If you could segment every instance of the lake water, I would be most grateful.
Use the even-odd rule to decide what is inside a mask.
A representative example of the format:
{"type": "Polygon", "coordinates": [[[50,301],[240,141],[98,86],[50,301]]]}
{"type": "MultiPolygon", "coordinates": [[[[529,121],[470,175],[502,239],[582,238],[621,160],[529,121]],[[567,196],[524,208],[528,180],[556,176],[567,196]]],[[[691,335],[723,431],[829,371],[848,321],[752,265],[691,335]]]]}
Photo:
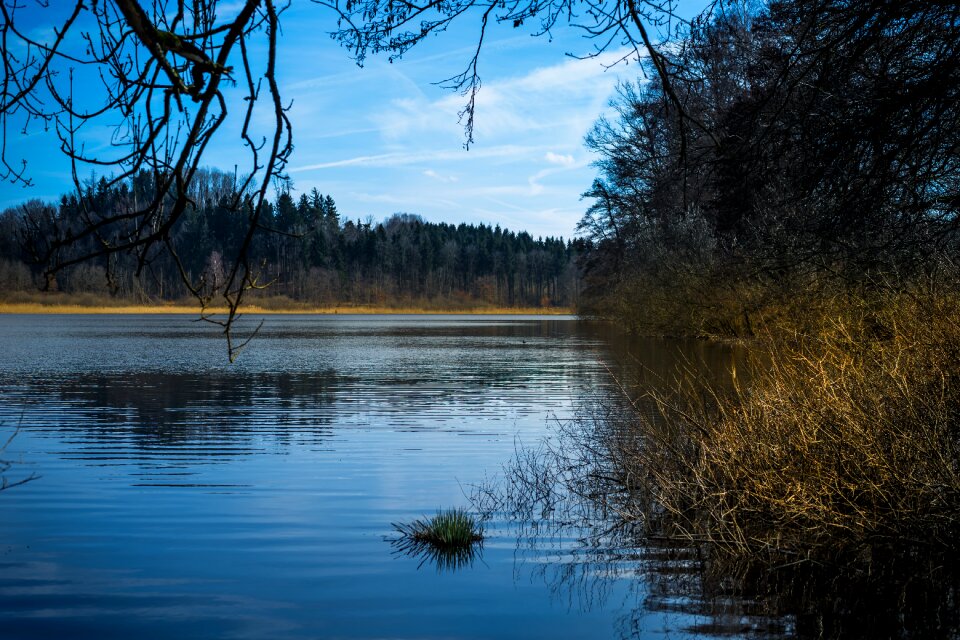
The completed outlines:
{"type": "MultiPolygon", "coordinates": [[[[547,545],[528,545],[527,532],[503,516],[487,521],[484,546],[471,565],[452,572],[396,551],[393,524],[432,514],[442,507],[470,507],[471,487],[495,478],[519,448],[536,445],[593,399],[617,395],[611,372],[630,359],[642,358],[644,371],[670,371],[676,362],[677,345],[658,341],[626,343],[607,328],[567,317],[459,316],[273,316],[235,365],[227,364],[225,341],[212,327],[183,316],[6,316],[0,316],[0,424],[5,436],[20,428],[2,457],[14,463],[5,476],[10,482],[34,473],[40,478],[0,494],[0,638],[558,638],[687,637],[708,620],[646,585],[634,567],[642,556],[622,550],[611,572],[584,561],[577,540],[556,539],[547,545]]],[[[726,357],[722,349],[708,353],[720,365],[726,357]]]]}

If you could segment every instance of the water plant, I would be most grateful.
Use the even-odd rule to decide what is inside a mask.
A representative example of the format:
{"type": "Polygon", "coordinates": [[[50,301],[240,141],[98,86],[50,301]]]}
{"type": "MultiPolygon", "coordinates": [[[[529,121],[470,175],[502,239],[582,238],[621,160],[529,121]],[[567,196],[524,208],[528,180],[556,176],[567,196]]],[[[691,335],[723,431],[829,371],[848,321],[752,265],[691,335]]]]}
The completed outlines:
{"type": "Polygon", "coordinates": [[[407,524],[394,524],[395,529],[404,537],[416,542],[432,545],[441,548],[448,549],[469,547],[483,539],[483,527],[477,520],[463,509],[458,508],[439,511],[433,518],[427,519],[419,519],[407,524]]]}
{"type": "Polygon", "coordinates": [[[410,523],[394,523],[393,526],[400,536],[392,541],[397,551],[405,555],[422,558],[421,565],[428,561],[435,565],[439,571],[454,570],[471,564],[482,544],[483,538],[483,526],[476,518],[463,509],[455,508],[440,511],[430,519],[418,519],[410,523]]]}

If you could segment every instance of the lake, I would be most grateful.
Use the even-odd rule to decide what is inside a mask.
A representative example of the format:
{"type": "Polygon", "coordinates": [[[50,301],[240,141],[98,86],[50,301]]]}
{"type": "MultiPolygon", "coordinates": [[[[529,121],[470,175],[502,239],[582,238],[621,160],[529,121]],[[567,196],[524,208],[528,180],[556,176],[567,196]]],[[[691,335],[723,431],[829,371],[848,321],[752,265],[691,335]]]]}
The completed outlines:
{"type": "Polygon", "coordinates": [[[644,550],[611,548],[597,563],[573,536],[531,542],[529,529],[500,514],[487,521],[483,547],[470,565],[451,571],[397,551],[393,524],[435,514],[439,508],[470,507],[473,487],[493,482],[519,449],[536,446],[585,407],[618,396],[614,373],[639,362],[653,376],[672,372],[680,353],[721,369],[729,364],[729,349],[654,340],[628,341],[608,327],[567,317],[501,316],[272,316],[235,365],[227,363],[225,342],[215,328],[183,316],[6,316],[0,316],[0,419],[5,437],[20,429],[6,449],[9,482],[34,474],[39,478],[0,493],[0,634],[4,638],[600,638],[710,636],[712,617],[639,578],[644,550]]]}

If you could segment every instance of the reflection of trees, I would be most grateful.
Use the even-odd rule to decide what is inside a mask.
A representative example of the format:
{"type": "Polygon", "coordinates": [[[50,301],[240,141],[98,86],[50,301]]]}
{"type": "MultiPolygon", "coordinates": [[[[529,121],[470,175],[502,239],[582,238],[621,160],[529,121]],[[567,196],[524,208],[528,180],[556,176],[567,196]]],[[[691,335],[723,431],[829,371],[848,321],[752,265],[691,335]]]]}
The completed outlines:
{"type": "MultiPolygon", "coordinates": [[[[288,332],[275,327],[263,337],[266,345],[272,340],[309,342],[324,353],[351,354],[340,370],[207,370],[56,373],[17,379],[8,374],[0,377],[5,405],[25,408],[24,426],[89,431],[91,435],[122,432],[135,434],[144,442],[189,442],[215,434],[234,436],[257,432],[276,432],[279,438],[288,427],[304,426],[308,432],[348,416],[386,415],[388,423],[420,426],[417,419],[428,414],[432,427],[450,421],[452,409],[489,404],[493,387],[506,390],[495,398],[508,408],[516,394],[528,395],[523,389],[588,384],[594,371],[583,371],[582,363],[591,361],[599,341],[574,333],[572,323],[489,320],[469,324],[458,320],[403,325],[362,322],[306,328],[288,332]],[[556,341],[563,338],[565,357],[557,360],[556,341]]],[[[163,331],[134,334],[137,339],[177,340],[191,345],[195,332],[163,331]]]]}
{"type": "Polygon", "coordinates": [[[212,433],[234,437],[262,433],[266,424],[278,438],[284,435],[277,426],[310,426],[312,430],[331,422],[331,412],[324,410],[334,404],[338,388],[342,386],[344,378],[331,370],[313,373],[284,373],[228,374],[213,372],[198,374],[144,373],[114,374],[86,374],[28,384],[22,393],[26,400],[25,421],[45,420],[44,406],[57,406],[53,419],[57,422],[43,426],[67,429],[84,429],[89,438],[114,438],[119,431],[136,435],[146,444],[188,443],[206,438],[212,433]]]}
{"type": "MultiPolygon", "coordinates": [[[[51,372],[15,378],[13,373],[0,374],[0,386],[6,406],[25,408],[25,427],[48,427],[106,433],[117,430],[167,442],[190,441],[214,432],[230,436],[277,427],[328,425],[347,416],[386,415],[390,424],[411,423],[428,414],[432,426],[451,420],[452,410],[489,404],[493,387],[505,390],[494,398],[508,410],[514,397],[529,397],[528,388],[563,388],[592,385],[597,374],[590,363],[601,340],[580,325],[569,322],[490,319],[474,322],[452,319],[447,323],[440,320],[379,323],[371,320],[338,322],[335,326],[296,323],[291,330],[277,324],[263,336],[265,350],[275,340],[284,354],[296,355],[296,362],[267,371],[204,369],[137,371],[135,361],[110,366],[131,367],[133,371],[62,373],[50,364],[51,372]],[[305,369],[313,359],[331,359],[338,369],[316,371],[305,369]],[[288,347],[296,342],[310,345],[307,356],[288,347]],[[563,340],[563,346],[558,355],[557,342],[563,340]]],[[[176,349],[204,348],[196,341],[196,332],[164,329],[123,333],[122,339],[173,341],[176,349]]],[[[193,367],[188,356],[182,364],[167,365],[193,367]]],[[[163,363],[165,350],[157,355],[163,363]]]]}

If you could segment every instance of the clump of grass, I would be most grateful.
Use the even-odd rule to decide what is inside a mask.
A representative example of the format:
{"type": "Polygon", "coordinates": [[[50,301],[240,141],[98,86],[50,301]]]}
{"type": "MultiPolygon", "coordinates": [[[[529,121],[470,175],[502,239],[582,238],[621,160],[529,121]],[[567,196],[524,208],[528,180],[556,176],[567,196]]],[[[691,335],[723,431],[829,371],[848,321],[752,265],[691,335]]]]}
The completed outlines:
{"type": "Polygon", "coordinates": [[[482,546],[483,536],[483,525],[463,509],[450,509],[437,513],[433,518],[416,520],[411,523],[394,523],[394,528],[400,533],[400,537],[391,541],[398,553],[421,559],[420,566],[428,562],[434,565],[438,571],[452,571],[471,565],[482,546]]]}
{"type": "Polygon", "coordinates": [[[430,545],[442,549],[449,549],[468,548],[483,539],[483,527],[476,519],[464,510],[458,508],[438,512],[435,516],[429,519],[419,519],[407,524],[394,524],[395,529],[405,538],[417,543],[430,545]]]}

